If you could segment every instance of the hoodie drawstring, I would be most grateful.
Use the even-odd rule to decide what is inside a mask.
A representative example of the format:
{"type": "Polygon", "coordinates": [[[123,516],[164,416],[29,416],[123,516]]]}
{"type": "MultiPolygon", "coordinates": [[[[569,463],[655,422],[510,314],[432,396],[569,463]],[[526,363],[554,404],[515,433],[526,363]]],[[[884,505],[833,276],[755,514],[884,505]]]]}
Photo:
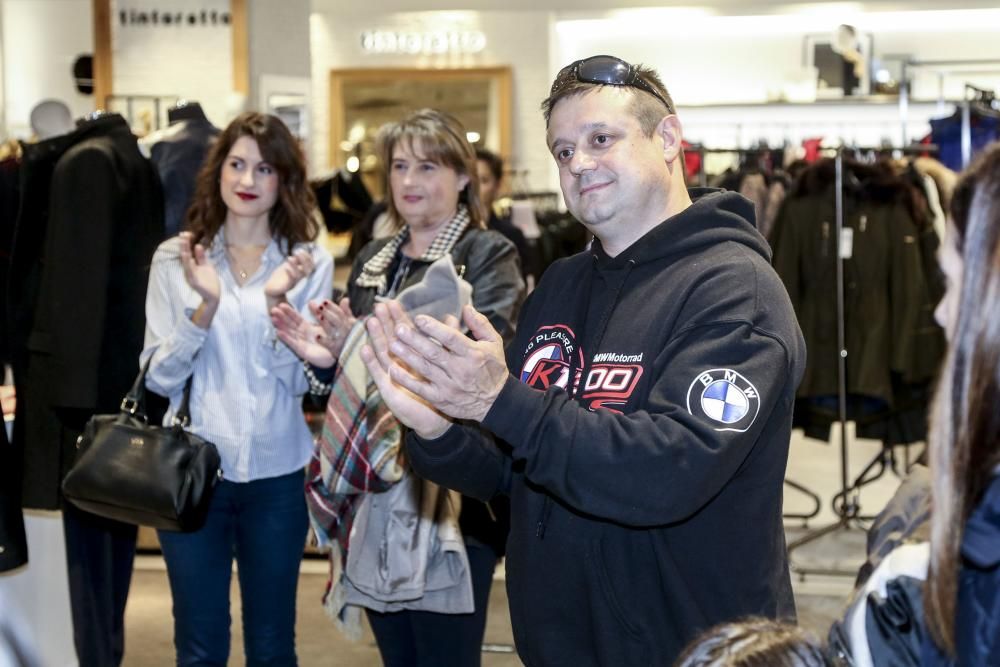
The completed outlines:
{"type": "MultiPolygon", "coordinates": [[[[622,292],[624,285],[636,263],[634,259],[629,259],[623,276],[614,291],[608,306],[604,310],[598,323],[595,344],[585,349],[596,352],[602,342],[614,310],[622,292]]],[[[540,539],[544,538],[545,529],[551,510],[552,501],[550,496],[546,494],[543,501],[543,506],[536,527],[536,538],[540,539]]],[[[578,394],[578,386],[575,382],[575,370],[571,365],[568,388],[571,393],[571,397],[576,398],[578,394]]],[[[582,373],[579,381],[585,386],[591,362],[585,359],[582,373]]]]}

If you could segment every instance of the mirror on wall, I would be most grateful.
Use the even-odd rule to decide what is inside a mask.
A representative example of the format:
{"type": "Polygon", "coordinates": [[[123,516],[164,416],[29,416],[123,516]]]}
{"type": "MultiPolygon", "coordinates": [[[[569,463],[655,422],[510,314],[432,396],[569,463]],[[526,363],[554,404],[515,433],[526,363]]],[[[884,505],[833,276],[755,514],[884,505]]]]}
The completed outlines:
{"type": "Polygon", "coordinates": [[[331,71],[330,166],[335,168],[344,167],[353,172],[359,172],[370,193],[377,199],[383,195],[384,188],[375,151],[375,138],[379,128],[385,123],[398,120],[411,111],[426,107],[441,109],[455,115],[465,127],[474,146],[487,148],[506,157],[510,157],[511,72],[509,67],[428,70],[416,69],[359,69],[331,71]]]}

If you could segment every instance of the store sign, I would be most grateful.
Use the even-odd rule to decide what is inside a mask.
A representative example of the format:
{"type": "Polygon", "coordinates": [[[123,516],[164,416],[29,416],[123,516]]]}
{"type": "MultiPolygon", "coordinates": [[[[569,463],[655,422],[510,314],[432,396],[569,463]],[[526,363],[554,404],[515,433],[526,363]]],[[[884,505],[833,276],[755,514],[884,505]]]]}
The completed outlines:
{"type": "Polygon", "coordinates": [[[228,26],[231,22],[231,16],[229,12],[216,9],[171,10],[159,9],[147,10],[143,9],[123,9],[118,12],[120,27],[177,27],[228,26]]]}
{"type": "Polygon", "coordinates": [[[423,54],[427,55],[442,54],[470,54],[482,52],[486,46],[486,37],[481,31],[437,31],[421,32],[399,31],[384,31],[374,30],[361,33],[361,47],[364,52],[372,54],[407,54],[412,55],[423,54]]]}

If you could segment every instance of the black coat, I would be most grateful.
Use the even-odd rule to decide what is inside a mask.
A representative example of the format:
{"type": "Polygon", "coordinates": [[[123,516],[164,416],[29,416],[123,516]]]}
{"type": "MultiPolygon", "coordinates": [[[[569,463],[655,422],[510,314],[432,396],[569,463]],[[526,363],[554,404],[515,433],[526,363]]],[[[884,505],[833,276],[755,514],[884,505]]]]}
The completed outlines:
{"type": "Polygon", "coordinates": [[[0,422],[0,572],[5,572],[20,566],[27,562],[28,554],[19,493],[20,487],[20,464],[15,451],[8,442],[5,425],[0,422]]]}
{"type": "Polygon", "coordinates": [[[12,258],[11,309],[16,314],[11,341],[18,400],[13,443],[23,450],[23,507],[53,509],[60,506],[60,482],[73,459],[76,437],[91,414],[115,412],[137,373],[137,359],[143,343],[145,295],[150,259],[163,234],[162,192],[155,171],[141,153],[123,117],[113,115],[86,122],[73,132],[45,143],[25,156],[22,196],[12,258]]]}
{"type": "MultiPolygon", "coordinates": [[[[9,445],[5,426],[0,422],[0,572],[8,571],[25,563],[27,559],[27,550],[20,501],[20,462],[16,450],[9,445]]],[[[12,158],[0,163],[0,305],[0,375],[9,359],[7,326],[6,321],[6,286],[14,224],[16,218],[19,196],[19,161],[12,158]]]]}

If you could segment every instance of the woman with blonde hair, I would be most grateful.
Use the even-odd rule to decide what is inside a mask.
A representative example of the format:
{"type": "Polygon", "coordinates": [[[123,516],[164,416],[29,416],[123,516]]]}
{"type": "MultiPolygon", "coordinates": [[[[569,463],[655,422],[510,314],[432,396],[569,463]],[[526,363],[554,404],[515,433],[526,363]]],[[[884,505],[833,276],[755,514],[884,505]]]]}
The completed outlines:
{"type": "MultiPolygon", "coordinates": [[[[422,109],[380,129],[377,146],[389,191],[388,212],[394,233],[391,237],[373,240],[359,251],[348,280],[347,297],[338,304],[327,302],[309,304],[320,325],[309,324],[288,305],[276,309],[274,320],[280,337],[320,370],[334,367],[355,321],[372,313],[378,298],[392,298],[421,281],[431,264],[449,254],[460,276],[472,286],[471,302],[505,338],[511,337],[524,290],[515,246],[501,235],[485,228],[485,211],[479,197],[475,152],[467,141],[465,129],[453,116],[434,109],[422,109]]],[[[459,524],[469,564],[474,602],[473,613],[443,613],[413,609],[392,612],[366,611],[385,666],[472,667],[479,664],[493,570],[505,547],[510,517],[505,498],[495,498],[488,503],[463,496],[459,524]]]]}

